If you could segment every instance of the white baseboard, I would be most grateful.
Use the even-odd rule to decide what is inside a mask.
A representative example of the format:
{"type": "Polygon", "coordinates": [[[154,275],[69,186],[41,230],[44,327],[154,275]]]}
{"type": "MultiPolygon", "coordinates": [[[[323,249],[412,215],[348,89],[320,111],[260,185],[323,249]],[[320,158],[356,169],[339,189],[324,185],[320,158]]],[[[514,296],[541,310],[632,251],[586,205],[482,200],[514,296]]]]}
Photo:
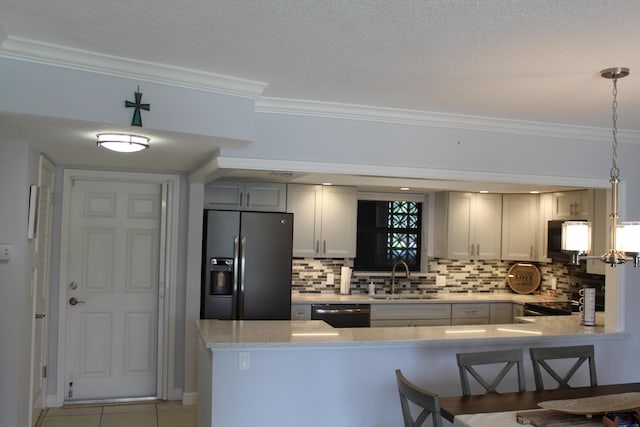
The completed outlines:
{"type": "Polygon", "coordinates": [[[47,408],[60,407],[63,405],[58,404],[57,395],[53,394],[48,394],[46,397],[46,404],[47,408]]]}
{"type": "Polygon", "coordinates": [[[182,396],[182,401],[183,405],[196,405],[197,403],[197,392],[193,392],[189,393],[183,393],[182,396]]]}

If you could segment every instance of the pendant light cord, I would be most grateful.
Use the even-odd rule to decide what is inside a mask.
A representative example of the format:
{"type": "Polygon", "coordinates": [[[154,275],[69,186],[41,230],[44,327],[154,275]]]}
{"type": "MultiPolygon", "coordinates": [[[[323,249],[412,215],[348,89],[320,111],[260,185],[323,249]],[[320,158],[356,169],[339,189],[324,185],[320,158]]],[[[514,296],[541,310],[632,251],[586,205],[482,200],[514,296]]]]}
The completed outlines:
{"type": "Polygon", "coordinates": [[[617,166],[617,148],[618,144],[617,137],[617,87],[617,78],[613,78],[613,87],[612,116],[613,128],[612,132],[613,136],[612,147],[612,161],[611,178],[617,179],[619,176],[619,170],[617,166]]]}

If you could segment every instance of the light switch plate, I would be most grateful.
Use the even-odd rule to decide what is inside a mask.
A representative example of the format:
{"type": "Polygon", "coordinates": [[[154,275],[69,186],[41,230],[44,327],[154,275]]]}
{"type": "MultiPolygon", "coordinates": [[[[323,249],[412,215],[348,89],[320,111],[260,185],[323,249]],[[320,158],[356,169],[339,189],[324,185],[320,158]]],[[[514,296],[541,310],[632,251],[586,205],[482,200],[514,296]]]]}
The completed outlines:
{"type": "Polygon", "coordinates": [[[436,286],[446,286],[446,276],[442,275],[437,275],[436,278],[436,286]]]}
{"type": "Polygon", "coordinates": [[[239,370],[251,370],[250,354],[249,352],[240,352],[239,355],[239,370]]]}
{"type": "Polygon", "coordinates": [[[0,247],[0,261],[10,261],[13,255],[13,245],[9,244],[1,244],[0,247]]]}
{"type": "Polygon", "coordinates": [[[334,273],[328,273],[327,276],[327,284],[329,285],[333,285],[335,280],[335,278],[334,273]]]}

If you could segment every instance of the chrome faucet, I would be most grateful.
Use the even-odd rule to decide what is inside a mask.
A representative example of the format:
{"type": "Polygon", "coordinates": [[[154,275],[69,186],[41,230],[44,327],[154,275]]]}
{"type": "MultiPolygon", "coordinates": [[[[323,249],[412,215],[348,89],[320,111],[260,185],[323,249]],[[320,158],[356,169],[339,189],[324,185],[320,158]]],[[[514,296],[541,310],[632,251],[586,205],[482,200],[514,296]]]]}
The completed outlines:
{"type": "Polygon", "coordinates": [[[395,279],[396,269],[399,264],[403,265],[405,269],[406,273],[406,278],[410,278],[410,272],[408,264],[403,260],[400,260],[393,264],[391,278],[391,295],[395,294],[395,279]]]}

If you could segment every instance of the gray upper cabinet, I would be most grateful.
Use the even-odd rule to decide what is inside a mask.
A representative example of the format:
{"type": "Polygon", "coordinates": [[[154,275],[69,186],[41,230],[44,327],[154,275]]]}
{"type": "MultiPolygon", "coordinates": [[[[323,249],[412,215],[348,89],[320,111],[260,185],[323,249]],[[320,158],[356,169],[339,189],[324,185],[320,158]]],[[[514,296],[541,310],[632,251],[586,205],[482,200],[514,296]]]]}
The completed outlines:
{"type": "MultiPolygon", "coordinates": [[[[589,218],[592,222],[592,246],[591,255],[599,256],[605,253],[609,248],[609,238],[610,240],[609,230],[610,212],[609,191],[601,189],[591,190],[593,194],[593,216],[589,218]]],[[[587,263],[587,273],[604,275],[606,272],[606,264],[599,259],[590,259],[586,261],[587,263]]]]}
{"type": "Polygon", "coordinates": [[[434,243],[434,256],[455,259],[499,259],[501,255],[502,195],[498,194],[490,194],[450,192],[448,193],[436,193],[436,225],[434,243]]]}
{"type": "Polygon", "coordinates": [[[286,209],[286,184],[257,182],[231,181],[219,180],[221,181],[214,181],[205,185],[205,190],[204,205],[205,209],[242,210],[284,212],[286,209]]]}
{"type": "Polygon", "coordinates": [[[588,190],[578,190],[574,191],[570,191],[553,193],[553,211],[552,213],[553,219],[562,220],[589,220],[592,216],[593,196],[593,192],[588,190]]]}
{"type": "Polygon", "coordinates": [[[291,184],[287,188],[287,212],[294,213],[294,229],[293,256],[298,257],[339,258],[354,258],[356,254],[357,212],[357,196],[356,189],[351,187],[291,184]]]}
{"type": "Polygon", "coordinates": [[[504,194],[503,199],[502,232],[502,260],[533,261],[536,259],[536,234],[538,227],[538,196],[534,194],[504,194]]]}

